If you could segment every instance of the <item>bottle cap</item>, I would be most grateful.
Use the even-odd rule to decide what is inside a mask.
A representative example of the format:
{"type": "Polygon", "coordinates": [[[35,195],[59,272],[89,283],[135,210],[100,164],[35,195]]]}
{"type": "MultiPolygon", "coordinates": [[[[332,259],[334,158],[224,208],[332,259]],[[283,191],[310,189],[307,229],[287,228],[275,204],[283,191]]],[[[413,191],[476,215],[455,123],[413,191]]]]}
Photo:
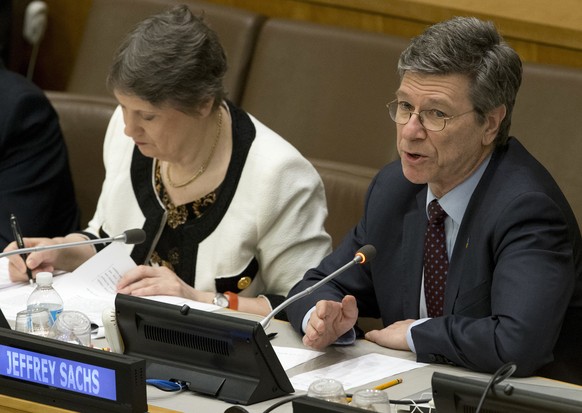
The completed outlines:
{"type": "Polygon", "coordinates": [[[51,285],[53,276],[52,273],[48,272],[39,272],[36,276],[36,284],[44,286],[51,285]]]}

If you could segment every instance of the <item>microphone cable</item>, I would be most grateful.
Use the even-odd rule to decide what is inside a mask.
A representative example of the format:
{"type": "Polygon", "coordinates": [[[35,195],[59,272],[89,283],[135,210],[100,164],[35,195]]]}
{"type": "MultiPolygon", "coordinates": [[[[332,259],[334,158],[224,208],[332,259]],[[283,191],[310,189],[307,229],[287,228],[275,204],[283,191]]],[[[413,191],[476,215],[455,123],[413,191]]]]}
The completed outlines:
{"type": "Polygon", "coordinates": [[[146,384],[153,386],[160,390],[167,392],[179,392],[188,389],[188,383],[178,380],[173,380],[151,379],[146,379],[146,384]]]}
{"type": "MultiPolygon", "coordinates": [[[[298,394],[280,400],[263,410],[262,413],[269,413],[277,408],[294,400],[306,396],[306,394],[298,394]]],[[[395,400],[390,400],[389,403],[396,405],[408,405],[415,406],[418,404],[422,404],[427,403],[433,399],[428,398],[424,399],[413,400],[409,399],[395,400]]],[[[226,409],[223,413],[250,413],[247,409],[239,405],[235,405],[226,409]]],[[[329,403],[333,404],[332,402],[329,403]]]]}
{"type": "MultiPolygon", "coordinates": [[[[517,365],[513,362],[509,362],[500,367],[493,375],[485,387],[478,405],[474,413],[480,413],[485,401],[490,389],[493,390],[495,385],[500,383],[512,375],[517,369],[517,365]]],[[[507,394],[511,394],[513,390],[513,386],[509,383],[503,391],[507,394]]]]}

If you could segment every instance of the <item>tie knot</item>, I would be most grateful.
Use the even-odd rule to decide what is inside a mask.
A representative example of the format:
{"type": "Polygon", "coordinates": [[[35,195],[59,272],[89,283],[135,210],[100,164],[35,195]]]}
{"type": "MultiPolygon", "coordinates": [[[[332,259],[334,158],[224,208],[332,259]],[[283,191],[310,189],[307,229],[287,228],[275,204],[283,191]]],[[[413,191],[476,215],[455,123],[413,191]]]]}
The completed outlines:
{"type": "Polygon", "coordinates": [[[429,222],[432,224],[441,224],[444,220],[446,218],[447,214],[442,208],[436,199],[429,203],[428,210],[429,222]]]}

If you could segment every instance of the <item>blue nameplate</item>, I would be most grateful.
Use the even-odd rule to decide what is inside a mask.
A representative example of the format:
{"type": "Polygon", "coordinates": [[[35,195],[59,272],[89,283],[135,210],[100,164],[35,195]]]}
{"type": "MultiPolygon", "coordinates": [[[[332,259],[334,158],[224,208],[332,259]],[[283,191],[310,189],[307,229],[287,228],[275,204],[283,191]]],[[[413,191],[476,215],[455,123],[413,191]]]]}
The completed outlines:
{"type": "Polygon", "coordinates": [[[85,412],[115,412],[142,413],[147,411],[147,404],[145,384],[145,361],[141,359],[44,338],[4,329],[0,329],[0,385],[0,393],[63,408],[85,412]]]}

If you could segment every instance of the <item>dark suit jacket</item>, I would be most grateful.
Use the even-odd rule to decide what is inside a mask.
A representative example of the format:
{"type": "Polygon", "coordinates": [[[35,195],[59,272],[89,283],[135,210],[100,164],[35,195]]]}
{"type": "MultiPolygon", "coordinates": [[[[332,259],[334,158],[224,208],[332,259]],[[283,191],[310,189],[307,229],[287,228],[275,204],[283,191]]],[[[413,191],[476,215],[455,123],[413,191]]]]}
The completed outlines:
{"type": "MultiPolygon", "coordinates": [[[[575,218],[564,196],[545,168],[534,159],[516,139],[511,138],[507,146],[496,149],[487,168],[471,198],[460,227],[450,262],[445,294],[444,316],[432,319],[412,329],[412,337],[416,348],[418,361],[448,363],[483,372],[493,372],[504,363],[512,361],[518,364],[517,375],[531,375],[552,361],[554,347],[565,353],[554,355],[563,363],[564,357],[580,359],[566,348],[579,341],[582,324],[562,332],[560,344],[556,346],[566,311],[580,320],[582,301],[582,256],[580,232],[575,218]]],[[[428,223],[425,210],[427,186],[411,184],[403,175],[400,161],[386,165],[373,180],[367,196],[364,215],[360,222],[333,253],[324,259],[318,268],[309,271],[303,280],[290,291],[292,295],[314,283],[352,259],[356,250],[367,243],[377,248],[377,257],[368,264],[352,268],[312,294],[292,305],[287,310],[290,321],[299,331],[302,317],[319,299],[340,300],[346,293],[356,296],[360,316],[381,317],[385,326],[400,320],[419,317],[424,232],[428,223]]],[[[574,381],[582,381],[582,368],[573,371],[575,377],[565,376],[572,373],[571,360],[567,360],[561,374],[554,367],[546,374],[574,381]]]]}
{"type": "Polygon", "coordinates": [[[0,252],[9,243],[14,240],[9,223],[10,213],[14,213],[18,218],[22,232],[25,237],[39,236],[50,237],[64,235],[78,229],[79,221],[79,214],[75,198],[66,148],[61,132],[57,115],[42,91],[25,78],[0,67],[0,252]]]}

